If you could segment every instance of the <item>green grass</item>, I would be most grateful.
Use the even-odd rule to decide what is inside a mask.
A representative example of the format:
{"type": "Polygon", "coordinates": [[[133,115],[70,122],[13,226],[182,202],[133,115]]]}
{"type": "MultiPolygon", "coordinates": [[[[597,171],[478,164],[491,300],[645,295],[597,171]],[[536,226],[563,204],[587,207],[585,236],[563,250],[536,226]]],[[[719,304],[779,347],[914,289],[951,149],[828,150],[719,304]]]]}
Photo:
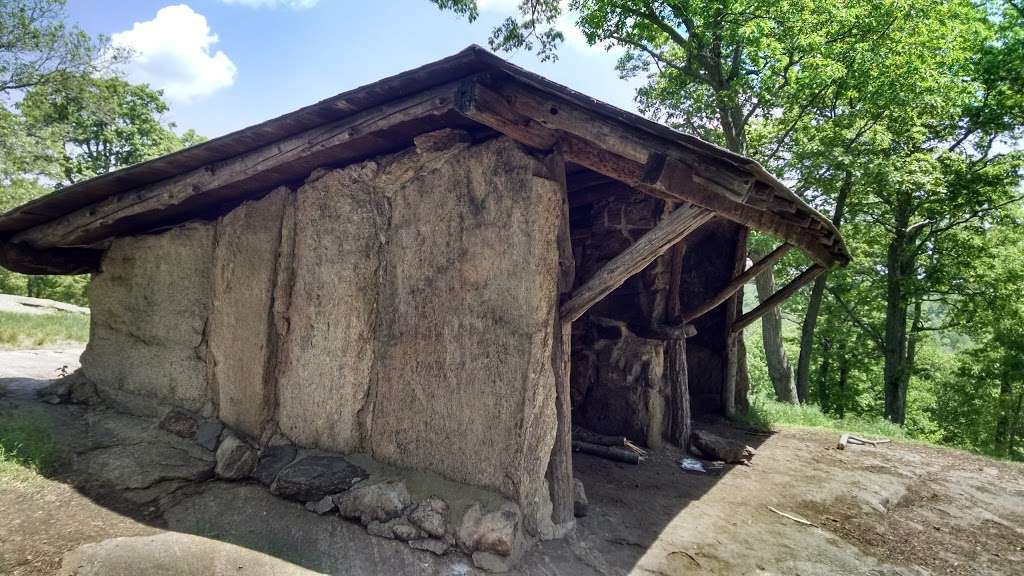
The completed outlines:
{"type": "Polygon", "coordinates": [[[89,334],[89,315],[66,313],[59,313],[40,315],[21,314],[9,312],[0,312],[0,347],[13,348],[26,348],[41,347],[61,343],[71,342],[82,343],[87,342],[89,334]]]}
{"type": "Polygon", "coordinates": [[[30,481],[41,475],[46,475],[54,471],[57,465],[60,452],[53,439],[45,413],[37,408],[23,406],[15,411],[7,410],[0,414],[0,483],[22,483],[30,481]]]}
{"type": "Polygon", "coordinates": [[[880,417],[852,416],[837,418],[824,413],[816,405],[792,405],[761,396],[751,396],[749,413],[742,416],[742,421],[749,426],[767,431],[778,425],[827,429],[859,435],[900,439],[907,439],[908,437],[904,429],[880,417]]]}

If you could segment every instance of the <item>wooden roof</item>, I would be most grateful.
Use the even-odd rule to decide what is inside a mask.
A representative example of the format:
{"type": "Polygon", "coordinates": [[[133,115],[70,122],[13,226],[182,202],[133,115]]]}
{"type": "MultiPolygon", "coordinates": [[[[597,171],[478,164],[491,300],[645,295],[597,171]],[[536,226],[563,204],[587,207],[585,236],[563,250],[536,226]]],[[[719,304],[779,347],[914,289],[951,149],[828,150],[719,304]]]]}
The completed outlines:
{"type": "Polygon", "coordinates": [[[450,57],[329,98],[271,120],[208,141],[204,143],[66,187],[0,215],[0,265],[24,272],[77,273],[97,269],[101,244],[112,237],[162,228],[221,210],[268,191],[273,186],[297,181],[319,166],[338,166],[408,147],[417,134],[454,126],[482,136],[497,131],[534,148],[559,151],[567,160],[651,194],[704,206],[727,218],[784,239],[825,267],[845,264],[850,258],[841,236],[829,222],[754,161],[704,141],[604,103],[522,69],[474,45],[450,57]]]}

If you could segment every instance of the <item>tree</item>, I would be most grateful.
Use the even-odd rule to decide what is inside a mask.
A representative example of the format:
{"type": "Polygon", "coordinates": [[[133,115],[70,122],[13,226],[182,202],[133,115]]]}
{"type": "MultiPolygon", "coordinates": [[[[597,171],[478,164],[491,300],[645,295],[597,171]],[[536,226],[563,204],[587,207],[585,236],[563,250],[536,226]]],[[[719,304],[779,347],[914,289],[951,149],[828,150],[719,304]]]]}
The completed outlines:
{"type": "MultiPolygon", "coordinates": [[[[778,167],[797,127],[820,117],[819,112],[851,84],[843,84],[850,63],[886,39],[893,23],[906,8],[907,1],[888,3],[862,2],[838,3],[815,0],[679,0],[672,2],[650,1],[573,0],[567,7],[578,17],[576,23],[590,43],[617,46],[624,51],[617,66],[623,77],[646,75],[648,83],[637,92],[642,112],[739,153],[749,155],[771,168],[778,167]]],[[[522,19],[514,22],[507,20],[491,37],[491,46],[497,49],[531,48],[535,39],[542,53],[549,54],[560,39],[553,24],[562,11],[560,3],[528,1],[521,4],[522,19]]],[[[762,318],[763,341],[773,383],[782,400],[796,401],[792,371],[782,344],[781,314],[777,311],[762,318]]],[[[445,0],[436,4],[474,17],[477,9],[474,1],[445,0]]],[[[775,283],[771,267],[758,278],[759,296],[766,299],[775,283]]]]}
{"type": "MultiPolygon", "coordinates": [[[[180,136],[174,132],[174,124],[163,121],[161,117],[168,109],[160,93],[144,85],[134,85],[116,77],[92,77],[61,73],[27,91],[16,107],[17,114],[0,108],[0,152],[0,211],[5,211],[52,190],[53,186],[64,186],[197,143],[203,140],[190,129],[180,136]]],[[[84,304],[87,277],[27,276],[0,270],[0,291],[57,299],[84,304]]]]}
{"type": "Polygon", "coordinates": [[[116,52],[107,52],[105,62],[101,55],[106,48],[104,38],[94,39],[78,28],[66,23],[66,0],[5,0],[0,6],[0,96],[8,95],[12,91],[23,90],[45,83],[62,73],[91,74],[97,72],[103,66],[116,62],[120,57],[116,52]]]}
{"type": "Polygon", "coordinates": [[[160,117],[169,110],[160,92],[143,85],[135,85],[116,77],[100,78],[64,75],[58,80],[31,89],[17,105],[25,121],[26,127],[48,143],[59,171],[58,184],[65,185],[170,152],[202,140],[191,130],[180,136],[174,132],[174,124],[164,122],[160,117]]]}

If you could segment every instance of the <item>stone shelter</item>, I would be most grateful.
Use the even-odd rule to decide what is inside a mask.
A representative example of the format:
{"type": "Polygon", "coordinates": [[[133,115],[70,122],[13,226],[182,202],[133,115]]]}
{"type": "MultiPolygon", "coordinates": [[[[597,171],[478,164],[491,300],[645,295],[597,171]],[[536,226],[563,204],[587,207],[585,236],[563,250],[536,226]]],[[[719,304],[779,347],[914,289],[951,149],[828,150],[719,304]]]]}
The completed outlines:
{"type": "Polygon", "coordinates": [[[572,431],[575,425],[653,447],[664,441],[686,444],[692,414],[731,415],[746,394],[737,380],[737,332],[817,275],[850,259],[842,239],[832,224],[752,160],[605,104],[512,65],[475,45],[449,57],[192,147],[63,188],[0,216],[0,265],[24,273],[90,274],[91,332],[81,369],[103,398],[128,411],[157,416],[173,408],[216,419],[260,449],[281,437],[299,447],[370,456],[377,461],[496,491],[519,508],[527,536],[555,538],[573,525],[572,431]],[[805,253],[811,265],[770,300],[744,314],[736,295],[744,283],[793,248],[805,253]],[[750,229],[779,238],[781,246],[760,262],[747,266],[746,240],[750,229]]]}

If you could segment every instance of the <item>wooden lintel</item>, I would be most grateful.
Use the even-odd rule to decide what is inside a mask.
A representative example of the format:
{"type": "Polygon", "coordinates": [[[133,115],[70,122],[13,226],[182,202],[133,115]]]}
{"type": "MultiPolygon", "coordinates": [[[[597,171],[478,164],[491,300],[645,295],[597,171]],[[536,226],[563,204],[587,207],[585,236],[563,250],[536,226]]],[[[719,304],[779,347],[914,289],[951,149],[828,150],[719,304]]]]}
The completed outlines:
{"type": "Polygon", "coordinates": [[[19,233],[12,240],[41,248],[59,246],[86,246],[111,235],[138,232],[172,214],[186,214],[258,193],[305,175],[318,166],[342,164],[384,151],[381,147],[389,139],[384,136],[390,132],[414,133],[420,124],[425,132],[436,129],[445,123],[440,119],[455,107],[456,97],[464,81],[451,83],[356,114],[284,139],[229,159],[117,195],[78,210],[55,220],[19,233]]]}
{"type": "Polygon", "coordinates": [[[632,276],[640,271],[674,245],[713,217],[713,213],[703,208],[688,205],[679,208],[618,255],[604,265],[585,283],[573,292],[572,296],[561,308],[560,312],[563,322],[571,322],[577,319],[592,306],[632,276]]]}
{"type": "Polygon", "coordinates": [[[461,101],[459,111],[471,119],[495,129],[529,146],[544,149],[559,148],[567,160],[624,183],[640,191],[666,200],[696,204],[714,211],[722,217],[775,236],[799,248],[817,263],[830,268],[837,262],[837,256],[831,247],[821,241],[823,232],[801,226],[800,222],[782,217],[758,204],[767,191],[758,191],[758,197],[748,204],[754,186],[765,184],[741,177],[707,161],[699,155],[669,144],[631,127],[617,124],[554,96],[540,96],[528,88],[511,83],[494,88],[475,83],[461,101]],[[644,168],[660,156],[666,164],[659,180],[644,179],[644,168]]]}
{"type": "Polygon", "coordinates": [[[685,313],[683,317],[686,322],[692,322],[723,303],[762,271],[776,262],[792,249],[792,245],[786,243],[781,245],[747,269],[733,278],[727,285],[714,296],[699,306],[685,313]]]}
{"type": "Polygon", "coordinates": [[[731,327],[731,332],[735,333],[741,331],[747,326],[758,319],[771,309],[779,305],[791,296],[804,285],[813,280],[826,270],[820,265],[813,265],[805,270],[793,280],[781,288],[753,309],[737,318],[731,327]]]}
{"type": "Polygon", "coordinates": [[[72,248],[36,249],[20,244],[9,242],[0,245],[0,266],[9,270],[25,274],[48,274],[69,275],[99,272],[103,250],[72,248]]]}

